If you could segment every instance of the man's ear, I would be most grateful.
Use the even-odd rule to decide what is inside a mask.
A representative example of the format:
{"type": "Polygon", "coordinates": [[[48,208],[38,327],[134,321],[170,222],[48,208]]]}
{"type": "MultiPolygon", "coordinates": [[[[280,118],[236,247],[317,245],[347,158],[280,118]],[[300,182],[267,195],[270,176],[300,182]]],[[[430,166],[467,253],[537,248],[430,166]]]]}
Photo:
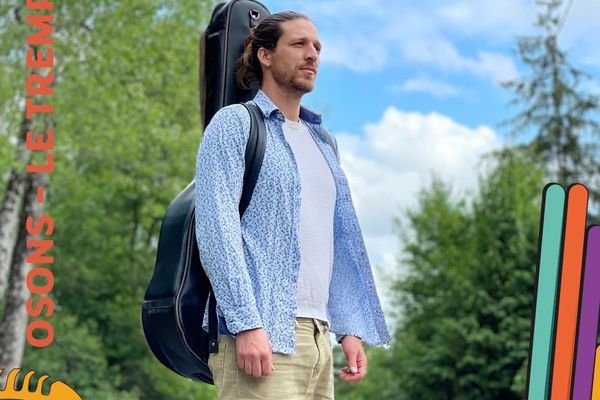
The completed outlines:
{"type": "Polygon", "coordinates": [[[269,51],[262,47],[258,49],[257,56],[257,57],[259,61],[264,67],[269,68],[271,64],[271,55],[269,51]]]}

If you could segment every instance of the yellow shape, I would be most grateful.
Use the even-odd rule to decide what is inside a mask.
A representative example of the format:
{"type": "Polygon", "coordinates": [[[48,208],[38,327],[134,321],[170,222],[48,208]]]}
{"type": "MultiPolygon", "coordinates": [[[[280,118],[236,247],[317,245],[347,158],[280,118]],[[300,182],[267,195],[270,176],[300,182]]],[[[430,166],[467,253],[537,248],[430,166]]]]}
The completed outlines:
{"type": "Polygon", "coordinates": [[[595,359],[595,363],[593,381],[592,399],[590,400],[600,400],[600,346],[598,346],[596,350],[595,359]]]}
{"type": "MultiPolygon", "coordinates": [[[[9,372],[4,389],[0,391],[0,400],[81,400],[81,398],[76,392],[61,381],[54,382],[50,387],[50,391],[47,395],[42,393],[42,384],[50,377],[47,375],[42,375],[38,380],[36,390],[32,392],[29,391],[29,384],[31,378],[37,371],[29,371],[25,376],[21,390],[16,390],[16,382],[18,375],[21,370],[17,367],[9,372]]],[[[3,369],[0,369],[0,373],[2,373],[3,369]]]]}

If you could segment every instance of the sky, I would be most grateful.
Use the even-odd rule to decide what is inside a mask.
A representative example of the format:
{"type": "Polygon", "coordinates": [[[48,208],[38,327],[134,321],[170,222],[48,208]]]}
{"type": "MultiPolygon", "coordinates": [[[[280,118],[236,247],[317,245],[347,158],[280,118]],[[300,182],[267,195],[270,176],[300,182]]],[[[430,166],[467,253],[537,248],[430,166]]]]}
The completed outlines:
{"type": "MultiPolygon", "coordinates": [[[[325,124],[338,141],[342,166],[347,176],[379,291],[386,311],[391,311],[387,283],[393,274],[403,267],[396,262],[403,248],[393,223],[395,217],[402,221],[405,209],[416,207],[416,193],[431,182],[432,173],[453,185],[458,194],[475,189],[480,166],[480,156],[507,143],[506,130],[498,124],[518,111],[506,105],[513,96],[499,83],[527,76],[529,71],[521,65],[515,52],[517,35],[536,33],[534,24],[538,10],[535,1],[515,0],[424,0],[416,1],[370,0],[263,0],[270,12],[293,10],[305,13],[315,22],[322,44],[321,63],[315,90],[303,98],[303,104],[323,114],[325,124]]],[[[559,44],[574,65],[592,74],[596,82],[586,84],[588,90],[600,94],[600,47],[596,43],[600,33],[600,3],[596,0],[574,0],[567,14],[567,0],[562,9],[567,16],[559,37],[559,44]]]]}

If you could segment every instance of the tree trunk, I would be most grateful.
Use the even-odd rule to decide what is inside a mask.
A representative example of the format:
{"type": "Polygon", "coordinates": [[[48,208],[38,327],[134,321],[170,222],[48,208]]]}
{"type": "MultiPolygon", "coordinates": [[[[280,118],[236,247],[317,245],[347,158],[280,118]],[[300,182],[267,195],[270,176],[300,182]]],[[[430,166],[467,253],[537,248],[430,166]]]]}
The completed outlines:
{"type": "Polygon", "coordinates": [[[44,203],[37,203],[37,186],[43,186],[46,190],[48,174],[26,174],[26,179],[25,193],[22,206],[18,232],[13,254],[10,271],[6,305],[4,316],[0,329],[0,368],[8,371],[21,366],[25,343],[25,335],[28,318],[25,303],[29,295],[26,283],[26,277],[32,266],[26,261],[27,253],[26,240],[33,237],[28,235],[25,225],[26,216],[31,216],[37,221],[43,211],[44,203]]]}
{"type": "Polygon", "coordinates": [[[27,150],[25,145],[26,139],[26,134],[29,129],[30,121],[26,118],[24,112],[18,137],[17,152],[18,168],[12,168],[10,172],[4,198],[0,207],[0,302],[4,299],[4,295],[6,290],[9,267],[12,262],[12,251],[15,245],[17,226],[19,222],[19,210],[21,206],[26,177],[25,166],[31,158],[31,152],[27,150]]]}

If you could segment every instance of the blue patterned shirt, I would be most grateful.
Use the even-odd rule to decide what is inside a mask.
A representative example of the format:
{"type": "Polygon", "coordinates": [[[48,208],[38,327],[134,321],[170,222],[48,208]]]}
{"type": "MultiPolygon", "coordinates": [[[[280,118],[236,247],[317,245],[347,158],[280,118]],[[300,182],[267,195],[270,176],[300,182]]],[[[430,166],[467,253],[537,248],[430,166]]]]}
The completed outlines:
{"type": "MultiPolygon", "coordinates": [[[[259,90],[253,101],[259,106],[264,115],[266,128],[266,150],[254,192],[247,209],[240,220],[238,208],[243,184],[245,147],[249,136],[250,118],[246,109],[240,103],[219,109],[206,129],[198,151],[195,182],[196,234],[202,264],[211,282],[216,297],[220,333],[234,335],[241,331],[260,327],[264,328],[271,343],[273,352],[293,354],[296,346],[295,325],[297,298],[297,284],[300,262],[299,218],[300,202],[300,177],[292,151],[284,137],[282,126],[285,117],[264,92],[259,90]]],[[[301,106],[300,118],[305,121],[332,172],[337,190],[334,218],[334,252],[329,299],[327,310],[332,332],[338,335],[353,335],[372,345],[388,344],[390,340],[347,180],[334,151],[326,142],[321,131],[321,116],[301,106]]]]}

